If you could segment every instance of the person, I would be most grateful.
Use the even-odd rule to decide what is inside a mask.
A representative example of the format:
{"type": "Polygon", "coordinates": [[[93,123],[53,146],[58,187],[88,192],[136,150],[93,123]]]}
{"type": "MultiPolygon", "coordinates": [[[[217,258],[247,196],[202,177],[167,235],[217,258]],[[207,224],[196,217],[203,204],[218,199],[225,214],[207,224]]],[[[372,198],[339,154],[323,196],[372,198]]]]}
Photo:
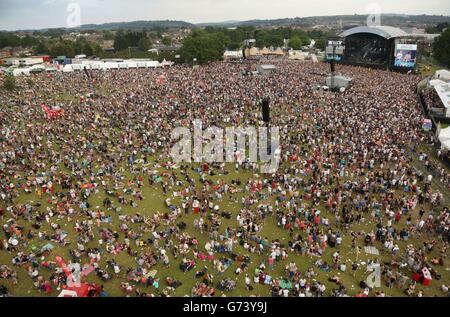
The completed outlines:
{"type": "Polygon", "coordinates": [[[246,274],[245,277],[245,286],[247,290],[247,291],[251,291],[252,290],[251,281],[251,280],[248,274],[246,274]]]}
{"type": "MultiPolygon", "coordinates": [[[[359,259],[362,246],[383,246],[386,241],[396,242],[401,235],[414,243],[426,236],[437,241],[433,249],[444,250],[450,221],[444,199],[448,195],[449,173],[428,179],[443,163],[429,155],[422,158],[430,172],[420,175],[417,170],[417,145],[426,147],[431,135],[421,129],[422,116],[415,91],[420,76],[338,65],[341,74],[354,78],[353,85],[341,93],[317,90],[315,85],[323,80],[327,64],[297,63],[282,59],[273,62],[278,68],[267,81],[251,76],[244,83],[238,75],[245,65],[213,62],[195,71],[182,65],[167,69],[131,69],[103,72],[93,71],[104,91],[97,97],[80,98],[86,94],[86,81],[82,73],[36,74],[29,78],[16,78],[22,90],[14,92],[0,91],[0,199],[4,248],[13,266],[0,265],[1,276],[13,282],[8,292],[21,291],[14,283],[36,283],[36,291],[54,291],[40,274],[20,278],[14,267],[34,263],[37,255],[28,248],[38,241],[48,241],[62,247],[50,252],[68,252],[76,263],[91,262],[101,276],[108,276],[115,281],[104,285],[109,294],[116,295],[123,289],[128,296],[156,266],[160,268],[150,284],[159,289],[158,278],[166,278],[169,252],[185,272],[192,270],[202,258],[191,259],[193,254],[208,254],[210,269],[224,272],[240,256],[248,256],[247,266],[255,270],[255,282],[266,286],[263,292],[284,296],[286,292],[270,286],[271,278],[264,265],[253,264],[257,258],[266,261],[270,272],[276,272],[288,257],[291,262],[304,261],[309,268],[305,271],[287,270],[293,282],[297,280],[306,297],[332,294],[324,287],[325,275],[312,269],[316,258],[324,259],[343,249],[341,243],[353,230],[351,261],[359,259]],[[171,134],[174,128],[186,125],[201,117],[204,127],[262,126],[258,99],[263,91],[270,99],[274,113],[271,124],[280,128],[281,165],[273,174],[260,173],[258,163],[247,161],[239,150],[236,175],[232,163],[212,162],[202,168],[194,164],[174,163],[170,155],[171,134]],[[36,104],[45,103],[64,110],[64,115],[49,120],[36,104]],[[113,258],[117,265],[107,267],[117,274],[106,274],[100,264],[113,258]],[[221,206],[233,207],[230,220],[222,216],[221,206]],[[168,81],[158,86],[153,80],[163,73],[168,81]],[[77,101],[59,101],[62,92],[77,101]],[[271,224],[279,225],[270,237],[271,224]],[[208,251],[201,242],[211,240],[208,251]],[[35,234],[27,235],[29,228],[35,234]]],[[[387,254],[388,259],[407,258],[402,269],[411,271],[424,266],[428,250],[394,243],[395,251],[387,254]]],[[[333,258],[334,271],[348,258],[343,252],[333,258]]],[[[183,283],[195,285],[188,272],[183,278],[183,283]]],[[[240,273],[237,280],[247,279],[240,273]]],[[[242,273],[246,266],[238,266],[242,273]]]]}

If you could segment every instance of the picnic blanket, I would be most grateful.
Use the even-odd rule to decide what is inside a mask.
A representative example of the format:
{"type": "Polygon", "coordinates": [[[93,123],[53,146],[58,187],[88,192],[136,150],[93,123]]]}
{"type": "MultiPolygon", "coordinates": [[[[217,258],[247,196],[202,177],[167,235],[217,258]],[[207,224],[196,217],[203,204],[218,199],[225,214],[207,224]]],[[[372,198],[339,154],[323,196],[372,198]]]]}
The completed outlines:
{"type": "Polygon", "coordinates": [[[368,246],[364,247],[366,253],[368,254],[379,255],[379,252],[377,248],[372,246],[368,246]]]}
{"type": "Polygon", "coordinates": [[[290,282],[291,281],[281,280],[279,284],[282,289],[291,289],[292,287],[292,283],[290,282]]]}

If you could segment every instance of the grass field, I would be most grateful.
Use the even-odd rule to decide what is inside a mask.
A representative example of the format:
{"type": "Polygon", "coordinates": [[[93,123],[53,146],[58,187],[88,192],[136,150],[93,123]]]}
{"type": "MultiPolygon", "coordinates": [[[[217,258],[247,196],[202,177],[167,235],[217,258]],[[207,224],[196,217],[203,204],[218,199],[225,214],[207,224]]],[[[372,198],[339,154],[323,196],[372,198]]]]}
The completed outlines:
{"type": "MultiPolygon", "coordinates": [[[[302,273],[312,266],[317,274],[315,278],[326,285],[327,289],[325,295],[329,296],[331,289],[338,288],[336,284],[328,281],[328,277],[339,276],[347,290],[348,294],[352,296],[360,292],[359,282],[367,278],[366,267],[363,263],[376,258],[382,263],[391,261],[392,255],[386,252],[380,242],[376,242],[376,246],[380,251],[380,256],[369,255],[362,251],[358,256],[351,246],[351,234],[336,226],[334,215],[330,214],[322,203],[318,207],[322,217],[326,216],[330,220],[331,228],[339,231],[343,236],[343,243],[335,248],[327,248],[321,259],[332,264],[332,255],[336,250],[340,251],[343,263],[347,264],[347,272],[334,271],[328,272],[322,271],[313,264],[320,258],[313,256],[302,256],[290,251],[288,259],[277,263],[270,273],[273,278],[281,278],[285,276],[284,266],[290,262],[295,262],[302,273]],[[355,274],[351,270],[351,264],[355,261],[361,264],[355,274]]],[[[120,232],[118,242],[124,242],[124,234],[119,231],[119,215],[134,215],[138,212],[149,217],[157,212],[166,213],[168,209],[164,199],[171,197],[173,205],[179,205],[180,199],[172,196],[173,192],[186,188],[186,182],[180,187],[169,187],[166,195],[159,184],[149,185],[144,174],[145,182],[141,190],[145,200],[138,202],[138,207],[134,208],[129,205],[121,206],[115,198],[113,204],[122,208],[120,212],[105,209],[101,204],[107,195],[102,188],[88,198],[91,210],[102,210],[112,217],[112,224],[101,223],[99,228],[94,225],[95,239],[86,245],[86,248],[98,247],[99,229],[108,228],[120,232]]],[[[194,269],[186,273],[182,272],[179,267],[182,256],[175,260],[169,251],[170,267],[166,268],[159,262],[153,269],[157,270],[156,278],[160,278],[160,291],[166,287],[165,278],[169,276],[177,279],[184,283],[171,295],[176,296],[191,295],[191,290],[196,281],[194,272],[207,266],[210,273],[214,275],[214,286],[223,278],[237,279],[237,286],[233,291],[224,293],[228,296],[270,296],[270,287],[266,285],[253,284],[253,291],[247,291],[244,282],[245,273],[238,276],[234,273],[237,266],[236,262],[222,274],[216,271],[210,263],[198,261],[194,269]]],[[[113,259],[122,266],[120,275],[107,282],[103,282],[92,272],[85,281],[102,284],[110,296],[123,296],[127,294],[120,289],[120,283],[126,281],[125,272],[128,267],[135,269],[138,265],[136,259],[123,251],[115,256],[104,251],[99,265],[104,270],[108,260],[113,259]]],[[[19,283],[14,285],[0,278],[0,285],[6,285],[13,296],[58,296],[59,290],[54,289],[50,295],[39,292],[33,285],[33,281],[28,275],[25,266],[19,267],[13,266],[12,259],[17,252],[11,253],[0,249],[0,264],[5,264],[18,271],[19,283]]],[[[70,245],[63,248],[52,242],[55,247],[48,256],[39,260],[54,261],[57,254],[70,262],[69,249],[76,249],[76,233],[74,229],[75,222],[88,219],[85,215],[78,214],[71,219],[52,217],[50,222],[58,223],[67,234],[70,245]]],[[[241,199],[249,193],[237,193],[224,196],[222,200],[217,202],[221,211],[231,212],[233,216],[229,220],[222,217],[219,233],[224,234],[227,226],[238,227],[236,216],[243,207],[241,199]]],[[[239,179],[244,185],[248,179],[255,180],[264,176],[248,170],[236,170],[233,164],[226,165],[227,175],[221,174],[215,169],[216,175],[206,177],[213,182],[220,180],[230,184],[232,180],[239,179]]],[[[450,283],[450,270],[447,256],[443,266],[434,266],[435,270],[442,276],[442,280],[433,280],[429,287],[419,286],[415,289],[423,290],[425,296],[444,296],[440,285],[450,283]]],[[[276,219],[272,216],[265,219],[260,235],[270,241],[278,239],[286,246],[290,239],[289,231],[278,227],[276,219]]],[[[209,235],[194,230],[193,223],[196,216],[192,212],[179,219],[187,224],[185,231],[199,241],[199,249],[203,250],[209,235]]],[[[249,254],[239,245],[234,245],[233,253],[250,256],[251,262],[247,272],[252,278],[254,269],[267,260],[268,255],[249,254]]],[[[41,202],[40,210],[45,211],[49,205],[46,200],[50,197],[44,195],[39,199],[34,193],[28,194],[22,192],[15,203],[20,204],[41,202]]],[[[363,222],[352,224],[350,231],[366,233],[375,230],[376,221],[369,213],[363,222]]],[[[400,248],[399,257],[404,256],[406,245],[411,244],[418,248],[422,247],[424,242],[433,237],[422,234],[406,241],[396,241],[400,248]]],[[[40,248],[49,242],[40,240],[36,237],[25,241],[26,245],[20,247],[20,250],[28,254],[35,248],[40,248]]],[[[403,289],[386,287],[386,281],[382,278],[382,286],[374,290],[382,290],[388,296],[404,296],[403,289]]],[[[121,182],[125,188],[136,189],[136,185],[127,186],[127,181],[133,179],[138,174],[131,174],[125,165],[121,173],[126,176],[121,182]]],[[[55,100],[70,102],[77,99],[66,92],[54,96],[55,100]]],[[[443,241],[439,241],[433,251],[427,255],[427,259],[437,258],[443,241]]],[[[417,219],[420,208],[430,211],[432,207],[427,204],[417,206],[412,214],[413,221],[417,219]]],[[[155,157],[150,157],[150,169],[156,169],[161,173],[167,170],[161,167],[152,168],[157,163],[162,165],[162,161],[155,162],[155,157]]],[[[196,182],[197,188],[201,189],[198,173],[188,168],[188,173],[196,182]]],[[[18,222],[24,228],[22,232],[27,232],[31,227],[31,223],[19,217],[18,222]]],[[[40,230],[50,234],[54,232],[49,223],[44,221],[40,230]]],[[[138,286],[141,292],[159,294],[153,287],[138,286]]],[[[399,229],[405,227],[406,217],[402,217],[400,223],[393,225],[399,229]]],[[[48,279],[51,272],[43,268],[38,272],[48,279]]],[[[265,201],[259,203],[274,203],[277,195],[273,195],[265,201]]],[[[439,188],[438,180],[433,179],[433,191],[439,188]]],[[[432,152],[426,145],[421,145],[420,151],[432,152]]],[[[146,250],[135,245],[131,239],[132,250],[146,250]]],[[[357,241],[357,246],[364,246],[363,235],[357,241]]],[[[8,215],[0,219],[1,226],[8,221],[8,215]]],[[[127,223],[130,228],[137,230],[140,225],[127,223]]],[[[411,278],[410,269],[405,269],[401,272],[411,278]]],[[[443,193],[448,204],[450,198],[448,190],[443,193]]],[[[61,163],[58,169],[70,174],[61,163]]],[[[143,238],[147,239],[151,237],[152,232],[146,232],[143,238]]],[[[87,256],[83,255],[81,265],[88,261],[87,256]]],[[[106,94],[110,87],[105,87],[101,93],[106,94]]],[[[176,171],[178,178],[183,179],[179,171],[176,171]]],[[[216,296],[221,296],[222,292],[216,290],[216,296]]],[[[305,201],[306,206],[311,206],[311,201],[305,201]]],[[[164,226],[159,226],[158,231],[164,230],[164,226]]],[[[57,185],[55,191],[63,191],[57,185]]],[[[413,164],[421,164],[415,160],[413,164]]],[[[440,210],[432,210],[435,214],[440,210]]],[[[322,231],[328,229],[321,226],[322,231]]],[[[220,256],[228,256],[216,254],[216,258],[220,256]]],[[[48,140],[43,139],[42,145],[48,140]]],[[[0,236],[4,239],[3,231],[0,236]]],[[[125,194],[126,199],[131,196],[125,194]]],[[[55,148],[61,145],[56,143],[55,148]]],[[[95,171],[99,166],[94,166],[95,171]]]]}
{"type": "MultiPolygon", "coordinates": [[[[160,290],[166,286],[165,277],[170,276],[182,281],[183,285],[176,289],[174,296],[183,296],[190,293],[195,280],[194,273],[206,265],[214,276],[214,284],[223,278],[229,277],[237,280],[237,286],[235,290],[226,293],[227,296],[246,296],[251,295],[270,296],[269,285],[255,285],[254,291],[248,292],[245,288],[243,274],[237,276],[234,272],[237,266],[233,264],[222,276],[207,263],[198,262],[196,268],[184,274],[179,268],[181,258],[175,259],[171,256],[171,264],[169,268],[165,268],[159,263],[155,268],[158,272],[155,277],[160,278],[160,290]]],[[[151,215],[157,211],[166,212],[164,200],[167,196],[163,193],[160,185],[146,186],[142,190],[145,198],[136,209],[129,206],[123,206],[121,214],[134,215],[137,211],[142,214],[151,215]]],[[[327,286],[326,295],[333,288],[337,288],[336,284],[327,281],[328,277],[338,275],[351,296],[360,291],[358,283],[370,274],[365,272],[365,266],[361,265],[354,277],[350,270],[343,272],[336,271],[324,272],[317,268],[313,268],[319,274],[316,278],[327,286]]],[[[127,267],[137,267],[136,260],[128,256],[125,251],[113,257],[122,266],[122,275],[115,277],[110,281],[104,283],[92,273],[87,277],[87,281],[103,284],[110,296],[122,296],[126,294],[119,288],[120,282],[125,281],[124,272],[127,267]]],[[[7,285],[14,296],[48,296],[34,289],[31,278],[27,276],[25,268],[15,267],[19,275],[19,285],[11,285],[0,279],[0,283],[7,285]]],[[[274,270],[271,274],[273,278],[284,277],[284,268],[287,263],[294,261],[302,272],[313,266],[318,257],[302,256],[290,253],[289,258],[275,265],[274,270]]],[[[220,203],[220,209],[233,212],[233,217],[229,220],[222,218],[221,230],[225,231],[227,225],[236,226],[237,222],[235,218],[241,207],[240,199],[243,194],[239,193],[225,198],[220,203]]],[[[342,245],[334,249],[328,247],[322,259],[332,264],[332,254],[338,249],[349,268],[357,256],[351,246],[351,240],[348,234],[344,238],[342,245]]],[[[63,230],[67,231],[72,245],[64,248],[55,248],[45,260],[54,260],[55,255],[62,255],[66,260],[70,259],[68,248],[76,246],[73,225],[77,218],[68,223],[65,219],[61,220],[55,218],[51,220],[60,224],[63,230]]],[[[270,240],[279,239],[285,245],[289,240],[289,232],[278,227],[275,219],[272,217],[265,220],[261,236],[266,237],[270,240]]],[[[424,288],[425,295],[442,295],[440,288],[441,284],[450,282],[450,273],[448,267],[437,267],[436,269],[444,278],[440,281],[433,281],[429,287],[424,288]]],[[[235,171],[234,166],[230,165],[226,167],[230,174],[210,177],[213,181],[220,179],[230,183],[232,179],[238,178],[243,181],[256,176],[248,171],[235,171]]],[[[207,240],[207,236],[194,231],[193,226],[194,215],[191,213],[182,219],[187,225],[187,232],[198,239],[202,248],[207,240]]],[[[23,203],[40,201],[43,205],[39,208],[44,209],[47,205],[45,196],[40,200],[33,194],[21,194],[19,202],[23,203]]],[[[365,222],[353,226],[351,230],[367,232],[374,229],[374,221],[368,217],[365,222]]],[[[90,197],[89,202],[94,209],[99,208],[103,210],[101,206],[106,194],[100,192],[90,197]]],[[[261,262],[266,260],[266,256],[250,254],[251,262],[248,272],[251,277],[253,271],[261,262]]],[[[381,289],[389,296],[403,296],[402,290],[397,288],[389,288],[382,284],[381,289]]],[[[118,230],[119,221],[117,212],[109,211],[114,223],[100,226],[118,230]]],[[[426,236],[419,239],[413,239],[407,242],[397,241],[402,251],[407,244],[411,243],[420,247],[426,236]]],[[[5,263],[12,267],[11,260],[13,255],[4,251],[0,251],[0,263],[5,263]]],[[[31,251],[33,246],[42,247],[46,242],[34,238],[29,243],[27,251],[31,251]]],[[[391,255],[382,251],[382,246],[378,244],[381,253],[379,259],[387,262],[391,260],[391,255]]],[[[104,253],[99,267],[106,268],[106,261],[113,258],[111,254],[104,253]]],[[[377,258],[372,255],[366,255],[363,251],[359,256],[359,262],[377,258]]],[[[247,254],[241,246],[235,245],[233,252],[239,254],[247,254]]],[[[154,293],[155,288],[140,286],[141,292],[154,293]]],[[[49,224],[45,224],[41,230],[52,231],[49,224]]],[[[98,242],[94,239],[87,247],[96,247],[98,242]]],[[[21,225],[28,229],[31,225],[25,221],[21,221],[21,225]]],[[[39,272],[47,277],[51,274],[44,269],[39,272]]],[[[198,179],[198,173],[190,171],[191,177],[198,179]]],[[[50,296],[55,296],[59,293],[55,288],[50,296]]],[[[330,215],[329,219],[334,227],[334,217],[330,215]]],[[[320,210],[326,214],[325,206],[320,206],[320,210]]],[[[428,257],[439,255],[437,250],[428,257]]],[[[363,242],[361,237],[357,244],[362,246],[363,242]]],[[[168,193],[179,189],[169,188],[168,193]]],[[[216,292],[216,296],[220,296],[222,292],[216,292]]],[[[2,223],[8,219],[2,218],[2,223]]],[[[124,239],[121,234],[120,242],[124,239]]]]}

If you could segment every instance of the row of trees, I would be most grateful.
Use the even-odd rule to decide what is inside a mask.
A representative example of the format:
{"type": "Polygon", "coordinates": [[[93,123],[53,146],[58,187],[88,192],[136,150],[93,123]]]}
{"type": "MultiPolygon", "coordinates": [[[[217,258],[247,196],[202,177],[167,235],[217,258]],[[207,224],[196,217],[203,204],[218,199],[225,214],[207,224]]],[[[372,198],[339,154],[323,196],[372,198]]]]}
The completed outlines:
{"type": "Polygon", "coordinates": [[[209,30],[194,30],[189,37],[188,37],[183,41],[183,45],[180,51],[182,60],[187,63],[192,63],[196,58],[198,63],[203,64],[213,61],[216,61],[221,59],[226,48],[229,38],[221,32],[216,32],[209,30]]]}
{"type": "Polygon", "coordinates": [[[35,54],[48,54],[52,56],[65,56],[72,57],[79,54],[84,54],[88,56],[92,56],[95,55],[99,56],[102,54],[103,50],[99,44],[88,41],[84,38],[80,38],[75,41],[63,40],[64,39],[52,40],[48,40],[42,39],[34,49],[35,54]]]}
{"type": "Polygon", "coordinates": [[[309,45],[312,38],[318,39],[324,33],[320,32],[307,32],[301,29],[288,28],[288,27],[267,30],[265,29],[257,29],[251,26],[245,26],[234,29],[207,27],[206,26],[205,31],[211,34],[221,34],[223,37],[225,46],[230,50],[234,50],[242,48],[243,40],[251,38],[256,39],[256,45],[260,48],[273,46],[274,47],[279,47],[284,45],[285,39],[288,39],[291,47],[298,49],[302,46],[309,45]]]}
{"type": "Polygon", "coordinates": [[[160,31],[156,32],[149,32],[145,31],[137,32],[127,32],[120,30],[116,34],[114,38],[114,49],[117,51],[128,49],[130,47],[137,47],[142,50],[146,51],[151,48],[152,44],[159,38],[164,45],[171,45],[172,41],[169,37],[163,37],[160,31]]]}
{"type": "Polygon", "coordinates": [[[447,28],[435,41],[433,45],[433,53],[434,57],[438,62],[444,66],[449,67],[450,67],[450,28],[447,28]]]}
{"type": "Polygon", "coordinates": [[[21,37],[13,33],[9,32],[0,32],[0,48],[8,47],[8,46],[12,47],[16,47],[20,46],[25,47],[31,47],[36,45],[39,43],[39,39],[36,37],[28,35],[21,37]]]}
{"type": "Polygon", "coordinates": [[[125,32],[120,30],[116,33],[114,41],[114,49],[117,51],[125,50],[129,47],[138,47],[144,50],[148,50],[151,46],[151,42],[145,31],[139,32],[125,32]]]}
{"type": "MultiPolygon", "coordinates": [[[[305,31],[301,29],[287,27],[275,29],[257,29],[252,26],[245,26],[234,29],[207,27],[203,29],[194,29],[191,34],[184,40],[182,49],[178,52],[182,57],[181,61],[192,63],[195,57],[200,64],[221,59],[225,50],[237,50],[242,48],[244,40],[251,38],[256,39],[256,46],[260,48],[265,47],[280,47],[286,44],[290,47],[297,50],[304,46],[309,45],[313,38],[316,42],[316,48],[325,49],[326,38],[332,34],[321,31],[305,31]]],[[[157,40],[166,45],[171,45],[172,41],[169,37],[163,37],[161,30],[151,31],[128,31],[120,30],[114,33],[110,31],[102,31],[104,39],[114,40],[114,46],[115,52],[104,52],[98,43],[91,42],[82,37],[75,41],[65,40],[60,36],[65,30],[52,29],[45,34],[39,33],[20,37],[10,32],[0,33],[0,47],[9,46],[17,46],[32,47],[35,54],[48,54],[54,56],[64,55],[70,57],[79,54],[85,54],[89,56],[129,58],[127,57],[150,57],[148,51],[157,40]]]]}
{"type": "Polygon", "coordinates": [[[285,39],[288,39],[288,46],[297,50],[306,45],[311,44],[311,39],[315,39],[317,48],[324,49],[326,44],[326,38],[334,34],[317,31],[307,32],[301,29],[283,28],[268,30],[255,29],[254,27],[240,27],[233,30],[221,28],[208,27],[203,30],[194,30],[189,37],[184,40],[180,53],[183,61],[191,64],[196,58],[198,63],[202,64],[221,59],[226,49],[233,50],[241,49],[245,39],[253,38],[256,39],[256,46],[260,48],[267,47],[280,47],[285,45],[285,39]]]}

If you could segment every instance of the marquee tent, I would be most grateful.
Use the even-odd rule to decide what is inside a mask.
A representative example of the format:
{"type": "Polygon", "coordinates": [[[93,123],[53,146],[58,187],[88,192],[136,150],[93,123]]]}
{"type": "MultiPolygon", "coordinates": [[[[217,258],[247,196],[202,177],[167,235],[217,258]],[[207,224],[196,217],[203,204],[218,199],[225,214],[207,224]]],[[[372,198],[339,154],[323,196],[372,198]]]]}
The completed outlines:
{"type": "Polygon", "coordinates": [[[450,126],[449,128],[441,129],[438,137],[440,142],[441,142],[441,147],[446,149],[450,150],[450,126]]]}
{"type": "Polygon", "coordinates": [[[274,54],[277,55],[283,56],[285,55],[283,51],[279,46],[275,51],[274,54]]]}
{"type": "Polygon", "coordinates": [[[332,85],[332,80],[331,76],[327,77],[326,81],[326,85],[331,88],[339,88],[337,89],[343,88],[347,88],[350,84],[352,81],[352,79],[347,77],[336,75],[338,76],[334,76],[333,87],[331,87],[332,85]]]}
{"type": "Polygon", "coordinates": [[[126,60],[122,61],[84,61],[79,64],[66,64],[62,70],[64,72],[82,71],[86,67],[87,69],[100,70],[124,69],[133,68],[155,68],[160,67],[171,66],[172,62],[163,61],[163,63],[159,63],[158,61],[143,61],[126,60]]]}
{"type": "Polygon", "coordinates": [[[449,82],[450,80],[450,71],[444,69],[436,71],[435,76],[435,77],[444,81],[449,82]]]}
{"type": "Polygon", "coordinates": [[[433,79],[429,81],[429,86],[433,87],[445,84],[445,82],[439,79],[433,79]]]}
{"type": "Polygon", "coordinates": [[[446,84],[434,86],[434,88],[438,95],[445,109],[445,115],[446,117],[450,117],[450,83],[446,83],[446,84]]]}

